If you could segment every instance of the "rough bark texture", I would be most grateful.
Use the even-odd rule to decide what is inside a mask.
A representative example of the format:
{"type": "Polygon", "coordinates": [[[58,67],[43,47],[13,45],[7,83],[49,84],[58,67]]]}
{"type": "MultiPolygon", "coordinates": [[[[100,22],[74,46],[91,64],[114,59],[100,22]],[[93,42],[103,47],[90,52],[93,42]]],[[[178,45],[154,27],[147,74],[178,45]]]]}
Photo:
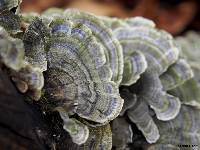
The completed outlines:
{"type": "Polygon", "coordinates": [[[33,110],[23,99],[23,97],[19,94],[6,74],[1,70],[0,71],[0,149],[3,150],[17,150],[15,149],[22,150],[28,149],[30,150],[34,150],[38,149],[42,150],[47,149],[47,145],[48,139],[45,141],[42,140],[45,139],[47,134],[45,130],[45,124],[42,119],[42,116],[36,111],[38,110],[33,110]]]}

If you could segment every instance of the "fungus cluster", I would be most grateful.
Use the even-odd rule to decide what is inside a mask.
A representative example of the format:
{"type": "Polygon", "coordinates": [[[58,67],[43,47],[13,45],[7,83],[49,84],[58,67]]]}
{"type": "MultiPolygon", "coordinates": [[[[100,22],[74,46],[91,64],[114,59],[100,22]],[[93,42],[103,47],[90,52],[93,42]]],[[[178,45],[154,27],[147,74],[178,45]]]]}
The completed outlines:
{"type": "Polygon", "coordinates": [[[18,11],[19,0],[12,1],[0,1],[0,59],[1,65],[8,67],[8,73],[11,78],[20,92],[24,93],[27,98],[38,101],[43,101],[43,107],[50,111],[58,111],[63,121],[63,128],[68,132],[71,137],[73,142],[85,149],[111,149],[113,145],[117,149],[127,149],[129,144],[134,142],[132,138],[133,133],[131,124],[135,124],[150,145],[144,148],[148,149],[176,149],[178,144],[184,143],[193,144],[199,144],[199,129],[200,121],[199,116],[200,96],[198,59],[200,58],[199,45],[196,41],[200,39],[199,35],[194,34],[189,34],[184,38],[179,37],[175,39],[168,33],[162,30],[157,29],[152,21],[141,17],[122,19],[98,16],[72,9],[63,10],[59,9],[50,9],[40,14],[20,14],[18,11]]]}

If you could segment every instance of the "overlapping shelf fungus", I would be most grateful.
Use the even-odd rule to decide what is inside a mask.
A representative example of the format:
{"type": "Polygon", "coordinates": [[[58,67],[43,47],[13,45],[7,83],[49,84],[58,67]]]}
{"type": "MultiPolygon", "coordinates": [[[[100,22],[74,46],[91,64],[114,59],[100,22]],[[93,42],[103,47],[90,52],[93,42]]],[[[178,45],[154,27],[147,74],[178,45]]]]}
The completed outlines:
{"type": "Polygon", "coordinates": [[[21,2],[17,0],[12,1],[0,1],[0,58],[1,66],[5,66],[9,75],[21,93],[23,93],[30,102],[30,99],[41,107],[41,112],[47,111],[51,113],[57,111],[62,120],[63,128],[70,136],[77,149],[108,150],[112,148],[120,150],[133,149],[138,142],[134,135],[135,126],[145,139],[144,143],[136,147],[150,150],[179,149],[181,144],[196,145],[200,144],[199,133],[200,127],[200,103],[199,70],[200,46],[198,42],[200,38],[198,34],[189,34],[185,38],[179,37],[175,39],[168,33],[162,30],[157,29],[152,21],[141,17],[122,19],[97,16],[89,13],[71,9],[63,10],[55,8],[50,9],[39,15],[35,13],[25,14],[21,14],[17,7],[21,2]]]}

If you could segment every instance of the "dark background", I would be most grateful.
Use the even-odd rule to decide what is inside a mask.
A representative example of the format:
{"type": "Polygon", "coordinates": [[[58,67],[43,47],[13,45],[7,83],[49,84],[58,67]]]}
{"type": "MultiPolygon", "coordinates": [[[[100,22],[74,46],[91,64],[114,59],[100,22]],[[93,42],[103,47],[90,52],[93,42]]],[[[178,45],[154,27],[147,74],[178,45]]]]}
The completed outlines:
{"type": "Polygon", "coordinates": [[[39,13],[51,7],[68,8],[77,8],[86,11],[91,12],[98,15],[102,15],[119,17],[123,18],[135,16],[142,16],[154,20],[158,28],[164,29],[174,35],[179,35],[183,33],[188,30],[195,30],[200,31],[200,0],[24,0],[21,8],[23,12],[37,12],[39,13]]]}

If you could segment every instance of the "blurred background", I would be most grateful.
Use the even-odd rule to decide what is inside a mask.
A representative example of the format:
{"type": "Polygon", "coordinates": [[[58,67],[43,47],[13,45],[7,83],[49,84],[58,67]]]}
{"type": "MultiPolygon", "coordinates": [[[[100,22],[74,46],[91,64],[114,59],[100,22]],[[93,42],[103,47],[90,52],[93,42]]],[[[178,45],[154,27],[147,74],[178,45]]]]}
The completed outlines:
{"type": "Polygon", "coordinates": [[[103,15],[123,18],[137,16],[142,16],[153,20],[156,24],[158,28],[164,29],[174,35],[179,35],[183,33],[188,30],[193,30],[200,31],[200,0],[23,0],[22,7],[21,5],[22,12],[36,12],[40,13],[45,10],[51,7],[68,8],[77,8],[81,10],[87,11],[99,15],[103,15]]]}

